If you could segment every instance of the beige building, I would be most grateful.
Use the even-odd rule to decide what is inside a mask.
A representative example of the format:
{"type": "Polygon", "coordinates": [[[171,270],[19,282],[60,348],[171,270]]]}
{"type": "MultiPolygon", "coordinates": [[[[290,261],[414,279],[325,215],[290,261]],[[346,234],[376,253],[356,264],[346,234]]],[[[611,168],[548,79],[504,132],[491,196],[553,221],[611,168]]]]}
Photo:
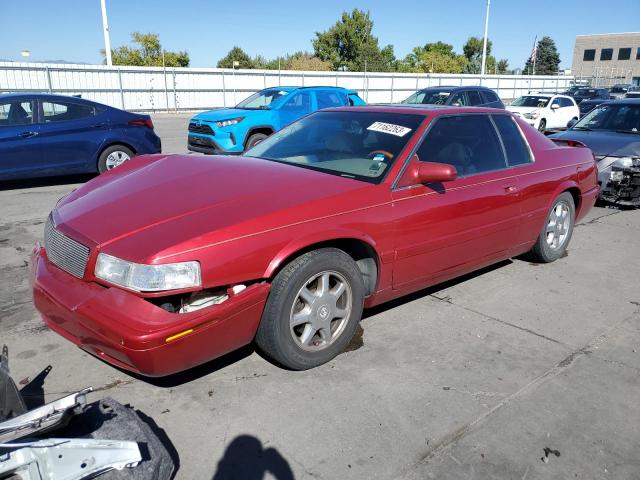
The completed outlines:
{"type": "Polygon", "coordinates": [[[572,74],[579,78],[587,77],[595,85],[607,86],[616,83],[632,83],[640,86],[640,32],[633,33],[621,33],[586,35],[577,35],[575,43],[572,66],[572,74]]]}

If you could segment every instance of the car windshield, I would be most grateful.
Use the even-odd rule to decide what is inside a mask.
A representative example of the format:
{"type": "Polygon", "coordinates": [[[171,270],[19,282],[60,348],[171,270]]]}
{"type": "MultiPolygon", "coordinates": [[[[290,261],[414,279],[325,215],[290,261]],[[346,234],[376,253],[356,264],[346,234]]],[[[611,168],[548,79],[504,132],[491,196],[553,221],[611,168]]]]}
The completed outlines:
{"type": "Polygon", "coordinates": [[[303,118],[272,135],[245,153],[245,156],[280,162],[326,173],[373,183],[380,183],[426,116],[417,114],[402,114],[386,112],[338,111],[320,111],[303,118]]]}
{"type": "Polygon", "coordinates": [[[606,104],[597,107],[586,115],[574,125],[573,129],[578,130],[599,130],[616,131],[636,134],[640,133],[640,105],[624,105],[606,104]]]}
{"type": "Polygon", "coordinates": [[[268,89],[256,93],[239,103],[235,108],[246,109],[268,109],[275,100],[281,97],[286,96],[289,92],[285,90],[277,89],[268,89]]]}
{"type": "Polygon", "coordinates": [[[511,105],[513,106],[528,107],[533,107],[542,108],[546,107],[551,97],[531,96],[522,96],[514,101],[511,105]]]}
{"type": "Polygon", "coordinates": [[[596,94],[596,90],[594,89],[579,89],[576,93],[577,96],[584,96],[588,97],[589,96],[593,96],[596,94]]]}
{"type": "Polygon", "coordinates": [[[409,104],[421,104],[442,105],[446,104],[446,102],[451,93],[451,92],[439,90],[427,90],[425,91],[419,91],[413,94],[402,102],[400,103],[409,104]]]}

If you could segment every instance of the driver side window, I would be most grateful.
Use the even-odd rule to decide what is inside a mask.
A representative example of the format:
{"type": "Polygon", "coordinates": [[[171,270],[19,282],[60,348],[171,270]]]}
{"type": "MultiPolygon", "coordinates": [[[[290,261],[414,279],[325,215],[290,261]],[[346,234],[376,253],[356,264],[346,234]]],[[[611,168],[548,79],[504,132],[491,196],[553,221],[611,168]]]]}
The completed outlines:
{"type": "Polygon", "coordinates": [[[465,91],[461,91],[452,95],[449,104],[452,105],[466,106],[468,105],[466,93],[465,91]]]}
{"type": "Polygon", "coordinates": [[[282,107],[282,110],[285,111],[294,112],[298,114],[303,115],[311,112],[311,96],[309,92],[304,92],[304,91],[293,95],[292,97],[287,100],[282,107]]]}

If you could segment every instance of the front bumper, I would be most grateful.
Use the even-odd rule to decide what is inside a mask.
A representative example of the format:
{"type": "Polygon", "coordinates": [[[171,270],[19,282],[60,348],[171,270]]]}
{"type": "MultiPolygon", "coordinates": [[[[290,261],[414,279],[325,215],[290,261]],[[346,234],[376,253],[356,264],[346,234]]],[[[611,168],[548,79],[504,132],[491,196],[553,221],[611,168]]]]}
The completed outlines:
{"type": "Polygon", "coordinates": [[[186,314],[170,313],[134,294],[118,288],[108,288],[78,279],[56,267],[47,260],[45,248],[37,246],[32,255],[31,275],[34,303],[48,327],[86,351],[118,367],[150,377],[158,377],[180,372],[218,357],[251,342],[255,335],[270,287],[267,283],[255,284],[221,304],[186,314]],[[175,335],[191,331],[172,340],[175,335]]]}
{"type": "Polygon", "coordinates": [[[222,154],[226,155],[233,154],[241,154],[244,150],[242,143],[237,140],[233,132],[216,131],[214,135],[209,135],[198,133],[189,132],[187,144],[188,150],[208,154],[222,154]]]}

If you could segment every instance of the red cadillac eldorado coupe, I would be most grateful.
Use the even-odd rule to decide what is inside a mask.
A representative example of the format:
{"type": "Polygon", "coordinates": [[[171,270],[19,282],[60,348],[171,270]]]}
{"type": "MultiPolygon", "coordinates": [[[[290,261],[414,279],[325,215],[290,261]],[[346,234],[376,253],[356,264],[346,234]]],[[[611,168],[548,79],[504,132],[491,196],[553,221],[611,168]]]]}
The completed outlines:
{"type": "Polygon", "coordinates": [[[43,245],[35,248],[32,265],[34,303],[49,327],[85,350],[117,366],[148,376],[162,376],[185,370],[255,341],[264,354],[285,367],[304,370],[328,362],[349,344],[364,309],[525,252],[541,263],[561,258],[571,238],[574,225],[592,208],[598,193],[596,165],[591,151],[580,144],[556,144],[504,110],[404,105],[323,110],[295,122],[248,151],[243,157],[160,155],[138,157],[80,187],[58,203],[47,220],[43,245]]]}

